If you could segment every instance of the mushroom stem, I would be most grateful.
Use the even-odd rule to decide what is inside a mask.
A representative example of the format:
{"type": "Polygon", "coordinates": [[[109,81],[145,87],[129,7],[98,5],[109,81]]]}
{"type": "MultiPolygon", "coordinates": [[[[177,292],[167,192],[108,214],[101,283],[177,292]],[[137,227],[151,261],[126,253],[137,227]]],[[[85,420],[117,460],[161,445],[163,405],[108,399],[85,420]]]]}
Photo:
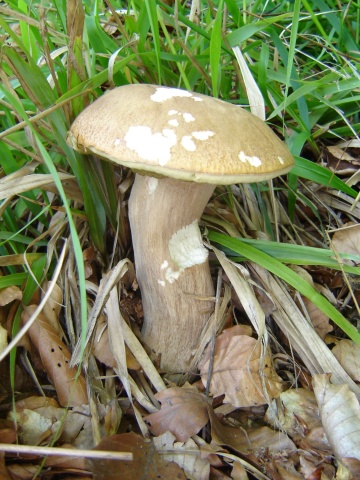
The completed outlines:
{"type": "Polygon", "coordinates": [[[168,178],[155,178],[137,174],[132,190],[129,202],[129,216],[132,235],[137,279],[141,290],[144,314],[144,322],[142,330],[143,338],[154,354],[160,357],[161,368],[167,373],[187,373],[194,368],[193,358],[199,343],[201,333],[212,312],[214,291],[206,250],[202,243],[197,221],[198,222],[214,190],[214,185],[194,183],[168,178]]]}

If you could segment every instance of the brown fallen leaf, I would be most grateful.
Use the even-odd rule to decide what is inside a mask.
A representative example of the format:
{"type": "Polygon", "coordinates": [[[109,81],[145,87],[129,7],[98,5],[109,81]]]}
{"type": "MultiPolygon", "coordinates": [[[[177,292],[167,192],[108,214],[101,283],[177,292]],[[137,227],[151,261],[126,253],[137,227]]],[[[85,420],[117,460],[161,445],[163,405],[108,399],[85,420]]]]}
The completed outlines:
{"type": "Polygon", "coordinates": [[[312,324],[320,337],[324,340],[327,334],[333,330],[333,326],[330,324],[329,317],[318,308],[312,301],[307,298],[302,296],[302,302],[306,309],[312,324]]]}
{"type": "Polygon", "coordinates": [[[336,344],[332,350],[332,352],[345,370],[352,379],[357,382],[360,382],[360,346],[355,344],[352,340],[346,339],[342,339],[336,344]]]}
{"type": "Polygon", "coordinates": [[[0,476],[1,480],[12,480],[12,479],[5,465],[5,456],[4,452],[0,452],[0,476]]]}
{"type": "Polygon", "coordinates": [[[168,431],[174,434],[177,440],[185,442],[193,435],[197,433],[208,422],[207,401],[206,397],[193,388],[185,387],[172,387],[157,393],[155,397],[161,404],[161,410],[145,417],[145,420],[149,425],[150,430],[156,437],[168,431]]]}
{"type": "Polygon", "coordinates": [[[133,453],[133,461],[104,460],[94,459],[88,459],[89,468],[93,474],[94,480],[127,480],[143,479],[150,480],[186,480],[186,476],[180,467],[176,463],[164,461],[158,453],[152,441],[144,439],[132,432],[123,434],[116,435],[103,439],[94,450],[129,452],[133,453]],[[121,477],[118,475],[121,471],[121,477]]]}
{"type": "MultiPolygon", "coordinates": [[[[360,225],[352,222],[348,222],[345,226],[335,232],[332,238],[332,243],[337,252],[342,253],[351,254],[359,256],[360,254],[360,225]]],[[[349,265],[355,266],[353,260],[344,259],[343,262],[349,265]]]]}
{"type": "MultiPolygon", "coordinates": [[[[278,397],[282,391],[281,378],[277,375],[272,363],[269,348],[266,353],[265,357],[261,362],[261,345],[257,340],[247,335],[239,335],[237,326],[229,329],[220,335],[216,341],[213,368],[210,384],[210,390],[214,397],[225,394],[224,403],[230,403],[236,407],[243,407],[260,405],[268,403],[268,398],[272,399],[278,397]],[[267,391],[265,396],[263,389],[263,382],[265,383],[267,391]]],[[[209,359],[199,367],[202,381],[205,386],[208,378],[209,359]]]]}
{"type": "Polygon", "coordinates": [[[208,459],[204,457],[203,453],[191,438],[185,442],[177,442],[175,437],[171,432],[167,432],[153,439],[156,448],[164,460],[168,461],[172,461],[178,464],[184,471],[187,477],[196,479],[197,480],[208,480],[210,472],[210,463],[208,459]]]}
{"type": "Polygon", "coordinates": [[[0,290],[0,306],[4,306],[9,304],[10,303],[15,300],[21,300],[22,298],[22,292],[19,287],[15,286],[10,286],[0,290]]]}
{"type": "Polygon", "coordinates": [[[17,437],[17,434],[14,422],[2,419],[0,419],[0,443],[5,443],[10,444],[15,442],[17,437]]]}
{"type": "MultiPolygon", "coordinates": [[[[62,329],[59,320],[59,315],[62,307],[63,297],[62,290],[59,285],[55,284],[50,295],[50,296],[45,304],[42,312],[46,317],[51,325],[58,336],[62,336],[62,329]]],[[[46,281],[43,286],[42,299],[50,285],[50,282],[46,281]]]]}
{"type": "Polygon", "coordinates": [[[218,445],[230,447],[240,453],[247,454],[254,453],[255,455],[260,452],[265,448],[271,453],[275,453],[282,451],[292,452],[296,450],[295,444],[283,433],[273,430],[266,426],[246,431],[242,428],[230,427],[221,423],[211,406],[208,406],[208,410],[210,419],[212,440],[218,445]]]}
{"type": "MultiPolygon", "coordinates": [[[[29,333],[32,342],[40,354],[43,366],[56,390],[58,396],[59,402],[62,406],[75,406],[88,403],[86,391],[86,386],[84,377],[80,374],[76,380],[77,369],[70,366],[70,362],[71,356],[66,346],[55,332],[45,316],[40,314],[30,328],[29,333]]],[[[32,305],[25,307],[20,319],[25,325],[36,309],[37,305],[32,305]]]]}
{"type": "MultiPolygon", "coordinates": [[[[109,341],[109,337],[107,323],[105,315],[100,315],[97,322],[94,336],[93,349],[93,353],[96,358],[102,363],[108,366],[113,368],[117,368],[117,364],[111,349],[109,341]]],[[[131,370],[140,370],[141,366],[129,349],[125,345],[126,362],[127,368],[131,370]]]]}
{"type": "Polygon", "coordinates": [[[351,480],[356,480],[360,478],[360,462],[358,459],[352,458],[343,458],[342,460],[338,462],[338,467],[337,478],[342,479],[340,478],[345,478],[351,480]],[[341,474],[340,472],[341,469],[341,474]]]}
{"type": "MultiPolygon", "coordinates": [[[[91,421],[89,415],[89,408],[86,404],[70,410],[66,410],[58,405],[53,399],[45,397],[38,397],[32,396],[16,403],[16,421],[19,437],[22,444],[35,446],[49,444],[56,435],[58,444],[68,443],[79,448],[92,448],[94,445],[92,441],[91,428],[91,421]],[[86,440],[84,443],[83,434],[86,433],[86,440]]],[[[14,420],[14,414],[12,409],[8,415],[8,420],[14,420]]]]}
{"type": "Polygon", "coordinates": [[[315,395],[312,391],[302,388],[295,389],[290,389],[282,393],[277,401],[274,400],[271,405],[266,414],[266,421],[275,428],[281,428],[282,431],[291,437],[294,442],[302,445],[305,450],[310,448],[324,451],[331,455],[331,448],[324,432],[320,417],[318,405],[316,401],[315,395]]]}

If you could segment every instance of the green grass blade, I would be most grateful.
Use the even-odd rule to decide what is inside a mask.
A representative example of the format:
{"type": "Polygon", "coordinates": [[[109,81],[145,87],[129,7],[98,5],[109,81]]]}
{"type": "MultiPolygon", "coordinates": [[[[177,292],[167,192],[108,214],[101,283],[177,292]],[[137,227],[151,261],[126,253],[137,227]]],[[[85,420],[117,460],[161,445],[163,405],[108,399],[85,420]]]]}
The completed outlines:
{"type": "Polygon", "coordinates": [[[222,32],[223,10],[223,0],[220,0],[217,11],[211,36],[210,45],[210,66],[211,70],[212,90],[213,95],[216,99],[219,95],[218,86],[219,88],[220,66],[221,47],[222,41],[222,32]]]}
{"type": "Polygon", "coordinates": [[[354,189],[350,187],[344,182],[337,177],[334,173],[327,169],[315,163],[301,157],[295,155],[295,160],[296,162],[295,167],[291,170],[290,175],[295,175],[328,187],[335,188],[333,189],[339,190],[353,198],[357,198],[357,193],[354,189]]]}

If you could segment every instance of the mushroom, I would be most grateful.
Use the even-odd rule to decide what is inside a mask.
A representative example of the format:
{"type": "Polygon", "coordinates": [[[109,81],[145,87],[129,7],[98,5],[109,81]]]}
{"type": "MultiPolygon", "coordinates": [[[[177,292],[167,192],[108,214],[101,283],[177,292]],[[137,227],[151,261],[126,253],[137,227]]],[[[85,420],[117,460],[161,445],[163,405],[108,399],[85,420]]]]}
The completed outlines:
{"type": "Polygon", "coordinates": [[[136,174],[129,201],[129,217],[132,235],[136,273],[142,297],[144,316],[142,331],[143,338],[154,354],[160,357],[161,367],[167,374],[188,373],[196,368],[193,361],[202,333],[214,308],[214,289],[208,261],[208,252],[203,243],[198,223],[216,185],[258,182],[287,173],[293,165],[293,158],[285,145],[263,121],[238,106],[207,96],[179,89],[152,85],[129,85],[116,88],[100,97],[76,118],[67,136],[68,143],[76,150],[86,154],[94,154],[102,158],[131,168],[136,174]]]}

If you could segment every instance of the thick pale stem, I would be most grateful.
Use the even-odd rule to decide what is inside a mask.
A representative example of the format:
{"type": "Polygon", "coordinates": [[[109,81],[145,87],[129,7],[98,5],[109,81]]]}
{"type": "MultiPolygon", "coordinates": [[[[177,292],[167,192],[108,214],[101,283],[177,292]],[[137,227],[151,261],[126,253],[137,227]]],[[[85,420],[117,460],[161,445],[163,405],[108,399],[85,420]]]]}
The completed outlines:
{"type": "Polygon", "coordinates": [[[161,355],[161,368],[170,373],[181,372],[187,373],[193,366],[192,360],[198,346],[201,333],[212,312],[215,303],[209,298],[215,295],[206,253],[199,240],[200,248],[194,248],[194,242],[187,243],[187,233],[194,230],[213,191],[215,186],[163,178],[158,179],[137,174],[129,202],[129,213],[135,258],[136,273],[142,296],[144,319],[142,333],[145,341],[155,355],[161,355]],[[179,258],[173,259],[178,237],[184,239],[182,255],[190,255],[187,264],[193,261],[200,263],[185,268],[177,263],[179,258]],[[190,225],[189,229],[181,230],[190,225]],[[181,231],[181,235],[174,235],[181,231]],[[172,238],[170,250],[169,242],[172,238]]]}

